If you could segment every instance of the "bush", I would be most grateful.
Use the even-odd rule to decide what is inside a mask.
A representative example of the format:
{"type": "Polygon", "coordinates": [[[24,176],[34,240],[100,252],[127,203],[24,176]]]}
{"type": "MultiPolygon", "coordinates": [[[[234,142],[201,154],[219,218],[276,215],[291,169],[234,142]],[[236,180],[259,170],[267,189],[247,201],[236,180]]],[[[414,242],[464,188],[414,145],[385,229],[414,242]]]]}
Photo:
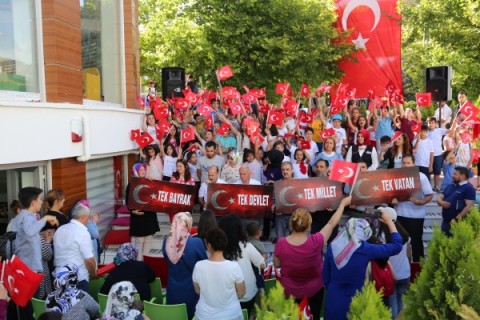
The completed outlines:
{"type": "Polygon", "coordinates": [[[403,319],[463,319],[458,313],[466,311],[461,305],[466,305],[470,310],[478,313],[480,309],[480,263],[480,215],[477,209],[473,207],[467,218],[452,226],[452,237],[445,236],[437,226],[434,231],[434,236],[428,247],[428,259],[421,261],[422,270],[404,297],[405,301],[405,311],[403,319]]]}
{"type": "Polygon", "coordinates": [[[299,319],[300,314],[298,305],[297,305],[292,297],[286,298],[285,295],[284,290],[278,280],[276,286],[270,289],[267,296],[262,290],[261,297],[261,306],[256,304],[255,307],[257,319],[262,320],[268,320],[291,319],[295,320],[299,319]]]}
{"type": "Polygon", "coordinates": [[[369,281],[369,282],[365,284],[361,292],[358,292],[353,298],[351,302],[350,307],[349,313],[347,317],[348,320],[362,320],[366,319],[385,320],[390,320],[392,316],[391,311],[384,305],[382,301],[381,294],[376,290],[374,282],[369,281]]]}

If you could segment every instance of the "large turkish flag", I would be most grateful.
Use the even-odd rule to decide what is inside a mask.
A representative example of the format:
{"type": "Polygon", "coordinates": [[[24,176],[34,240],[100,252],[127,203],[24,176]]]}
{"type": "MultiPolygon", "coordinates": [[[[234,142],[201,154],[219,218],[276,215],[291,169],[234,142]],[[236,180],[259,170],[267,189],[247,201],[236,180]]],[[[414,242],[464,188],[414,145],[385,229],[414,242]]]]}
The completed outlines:
{"type": "Polygon", "coordinates": [[[351,35],[346,39],[356,45],[356,51],[352,56],[356,62],[343,60],[338,67],[345,72],[342,83],[348,83],[350,88],[356,88],[357,97],[367,98],[369,90],[373,90],[375,95],[385,96],[385,87],[390,80],[397,89],[402,90],[401,61],[401,17],[397,10],[397,0],[336,0],[336,5],[338,17],[337,26],[340,32],[351,30],[351,35]]]}

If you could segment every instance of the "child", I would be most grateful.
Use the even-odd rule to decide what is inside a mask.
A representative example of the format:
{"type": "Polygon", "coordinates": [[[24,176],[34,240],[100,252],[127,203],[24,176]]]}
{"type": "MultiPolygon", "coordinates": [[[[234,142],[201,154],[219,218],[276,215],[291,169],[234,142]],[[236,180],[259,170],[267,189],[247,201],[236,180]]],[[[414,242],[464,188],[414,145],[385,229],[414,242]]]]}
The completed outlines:
{"type": "Polygon", "coordinates": [[[148,132],[153,139],[153,140],[150,144],[150,145],[155,144],[157,143],[156,128],[156,120],[153,113],[148,113],[144,118],[144,123],[142,129],[144,132],[148,132]]]}
{"type": "Polygon", "coordinates": [[[433,164],[434,150],[433,145],[430,139],[428,139],[428,125],[422,125],[421,131],[416,138],[412,143],[415,156],[415,163],[419,169],[419,171],[425,174],[430,179],[430,174],[433,170],[433,164]]]}
{"type": "Polygon", "coordinates": [[[448,185],[452,183],[452,177],[455,167],[455,165],[456,161],[454,152],[452,150],[448,151],[448,150],[442,153],[442,155],[444,160],[443,165],[443,172],[444,178],[441,186],[441,190],[444,190],[448,185]]]}
{"type": "MultiPolygon", "coordinates": [[[[164,148],[160,148],[161,153],[162,151],[163,163],[163,181],[170,181],[172,175],[176,170],[176,164],[178,157],[178,156],[177,152],[175,148],[172,144],[168,143],[164,148]]],[[[181,149],[180,147],[180,154],[182,154],[181,149]]],[[[147,173],[148,171],[148,166],[147,168],[147,173]]]]}
{"type": "Polygon", "coordinates": [[[148,179],[152,179],[161,181],[163,176],[163,166],[160,154],[159,146],[155,145],[150,145],[145,148],[146,152],[145,156],[142,151],[140,155],[146,159],[146,176],[148,179]]]}
{"type": "Polygon", "coordinates": [[[298,179],[309,178],[309,164],[310,159],[308,155],[307,151],[300,149],[296,149],[294,153],[294,159],[292,159],[292,163],[294,175],[294,177],[298,179]]]}
{"type": "Polygon", "coordinates": [[[266,261],[267,259],[267,255],[266,250],[263,244],[260,240],[260,239],[262,235],[262,227],[259,222],[255,221],[254,221],[247,223],[246,229],[248,237],[248,241],[259,251],[266,261]]]}

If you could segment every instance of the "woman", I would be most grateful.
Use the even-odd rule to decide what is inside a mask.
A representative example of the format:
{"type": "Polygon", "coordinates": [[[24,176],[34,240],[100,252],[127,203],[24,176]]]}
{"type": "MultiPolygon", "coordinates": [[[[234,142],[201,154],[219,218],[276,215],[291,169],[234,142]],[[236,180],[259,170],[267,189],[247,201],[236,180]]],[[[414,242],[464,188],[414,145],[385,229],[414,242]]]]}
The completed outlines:
{"type": "Polygon", "coordinates": [[[380,151],[379,158],[380,162],[387,164],[387,168],[402,168],[402,160],[403,156],[411,154],[411,149],[410,142],[407,135],[403,132],[397,139],[396,138],[392,147],[386,150],[382,148],[381,153],[380,151]]]}
{"type": "Polygon", "coordinates": [[[129,281],[134,285],[140,295],[141,300],[151,300],[151,293],[149,283],[152,283],[155,279],[155,273],[149,265],[142,261],[137,261],[138,251],[134,244],[130,243],[123,243],[117,250],[116,256],[113,259],[115,267],[107,276],[104,283],[98,292],[105,294],[108,294],[112,286],[116,283],[123,281],[129,281]]]}
{"type": "Polygon", "coordinates": [[[224,180],[226,183],[233,184],[237,182],[240,178],[239,171],[239,169],[242,163],[242,158],[241,154],[234,151],[230,151],[227,156],[227,161],[226,163],[221,170],[220,179],[224,180]]]}
{"type": "Polygon", "coordinates": [[[47,295],[52,292],[52,287],[51,270],[54,269],[52,265],[51,269],[50,265],[53,261],[53,242],[54,228],[50,229],[45,229],[40,232],[42,253],[42,267],[44,275],[44,278],[43,278],[39,288],[39,295],[40,299],[45,299],[47,295]]]}
{"type": "Polygon", "coordinates": [[[56,217],[59,223],[59,226],[52,226],[48,223],[46,223],[46,228],[43,230],[54,228],[55,230],[59,227],[65,224],[69,223],[69,218],[61,212],[65,202],[65,198],[63,190],[57,189],[53,189],[48,191],[45,197],[42,210],[45,215],[51,215],[56,217]]]}
{"type": "Polygon", "coordinates": [[[204,209],[202,213],[198,222],[197,233],[197,237],[201,239],[203,241],[205,241],[206,235],[209,231],[217,227],[216,217],[212,211],[208,209],[204,209]]]}
{"type": "Polygon", "coordinates": [[[350,197],[343,199],[336,211],[325,226],[317,233],[310,235],[312,220],[311,216],[307,209],[301,208],[295,210],[292,214],[290,221],[290,228],[293,232],[289,236],[279,239],[275,247],[274,256],[274,262],[275,268],[282,268],[282,273],[281,282],[285,289],[285,294],[287,297],[292,295],[298,304],[305,296],[308,298],[310,307],[312,314],[312,319],[319,319],[322,302],[324,293],[322,277],[323,259],[323,248],[325,243],[340,220],[345,207],[350,203],[350,197]]]}
{"type": "Polygon", "coordinates": [[[347,223],[345,228],[328,247],[323,268],[323,281],[327,291],[324,316],[325,320],[346,319],[351,300],[358,290],[360,291],[365,281],[366,269],[369,261],[398,254],[402,248],[402,239],[388,213],[381,209],[382,214],[379,220],[388,226],[391,236],[391,243],[381,245],[375,244],[370,244],[366,242],[372,235],[372,230],[367,221],[363,219],[351,218],[347,223]]]}
{"type": "Polygon", "coordinates": [[[361,129],[357,134],[357,144],[350,147],[347,153],[345,160],[349,162],[357,163],[361,161],[367,162],[368,171],[375,171],[378,167],[378,156],[375,147],[371,146],[370,141],[370,133],[365,129],[361,129]]]}
{"type": "Polygon", "coordinates": [[[123,281],[117,283],[112,286],[108,294],[108,298],[105,310],[103,319],[128,320],[141,320],[148,319],[147,317],[142,315],[142,312],[134,308],[133,306],[137,292],[136,288],[131,282],[127,281],[123,281]]]}
{"type": "Polygon", "coordinates": [[[248,241],[248,237],[246,233],[241,220],[237,215],[231,214],[224,216],[219,222],[219,228],[223,230],[227,236],[228,241],[227,245],[223,252],[225,258],[232,261],[236,261],[239,265],[243,273],[245,281],[246,293],[240,300],[242,309],[247,309],[250,314],[255,302],[255,297],[258,291],[256,277],[251,264],[260,269],[265,269],[265,260],[257,249],[248,241]]]}
{"type": "MultiPolygon", "coordinates": [[[[134,244],[136,245],[138,252],[138,260],[143,261],[143,255],[150,252],[152,238],[154,234],[160,230],[158,223],[156,212],[142,211],[135,209],[131,209],[130,224],[130,235],[134,244]]],[[[146,166],[140,163],[136,163],[132,169],[132,177],[145,178],[146,176],[146,166]]],[[[128,184],[126,188],[126,194],[129,195],[130,184],[128,184]]],[[[128,202],[129,196],[126,199],[126,205],[128,206],[128,202]]]]}
{"type": "Polygon", "coordinates": [[[342,160],[344,159],[342,155],[335,150],[337,150],[336,145],[335,138],[331,136],[326,138],[325,137],[323,144],[323,151],[318,154],[315,158],[313,163],[317,163],[319,159],[320,160],[324,160],[328,161],[328,166],[331,167],[332,165],[333,160],[342,160]]]}
{"type": "Polygon", "coordinates": [[[196,262],[207,259],[205,248],[203,242],[200,238],[190,237],[190,233],[193,221],[189,212],[180,212],[175,215],[173,219],[169,236],[164,241],[162,249],[164,258],[167,262],[168,266],[167,297],[167,304],[175,304],[186,303],[189,319],[192,319],[195,313],[195,307],[198,301],[199,297],[193,286],[192,275],[196,262]]]}
{"type": "Polygon", "coordinates": [[[55,290],[48,295],[45,302],[46,311],[54,311],[62,314],[62,319],[67,320],[89,320],[98,316],[99,310],[99,304],[86,292],[76,288],[78,280],[78,266],[71,264],[57,269],[54,276],[55,276],[54,283],[55,290]]]}
{"type": "Polygon", "coordinates": [[[208,260],[199,261],[195,266],[193,273],[193,282],[196,293],[200,295],[199,301],[196,306],[195,317],[199,320],[243,320],[242,310],[238,299],[245,295],[245,285],[243,273],[238,263],[224,259],[223,252],[227,246],[227,237],[223,231],[218,228],[214,228],[207,233],[206,238],[207,249],[210,254],[208,260]]]}
{"type": "Polygon", "coordinates": [[[179,158],[176,162],[176,172],[173,173],[170,182],[180,184],[195,185],[195,181],[193,176],[192,176],[190,172],[190,168],[188,164],[185,160],[179,158]]]}

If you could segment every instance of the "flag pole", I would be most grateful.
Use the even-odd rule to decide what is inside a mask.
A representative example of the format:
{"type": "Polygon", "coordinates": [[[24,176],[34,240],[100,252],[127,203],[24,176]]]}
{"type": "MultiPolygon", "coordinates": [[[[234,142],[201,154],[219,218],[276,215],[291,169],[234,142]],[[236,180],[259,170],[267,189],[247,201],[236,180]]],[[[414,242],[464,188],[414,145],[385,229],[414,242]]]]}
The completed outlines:
{"type": "Polygon", "coordinates": [[[357,179],[360,172],[360,166],[357,166],[357,167],[354,179],[350,189],[350,193],[349,196],[352,196],[353,188],[355,184],[357,179]]]}

